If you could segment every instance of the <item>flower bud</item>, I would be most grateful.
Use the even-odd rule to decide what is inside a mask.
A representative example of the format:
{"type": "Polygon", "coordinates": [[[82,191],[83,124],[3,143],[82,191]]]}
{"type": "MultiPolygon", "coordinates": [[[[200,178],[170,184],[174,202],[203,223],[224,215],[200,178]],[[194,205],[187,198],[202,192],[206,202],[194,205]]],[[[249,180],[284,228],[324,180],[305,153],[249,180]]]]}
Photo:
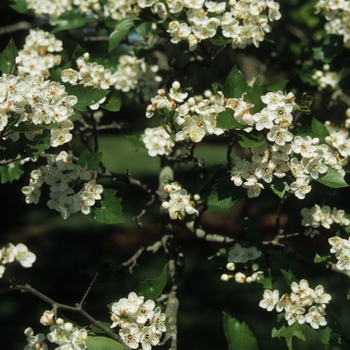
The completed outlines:
{"type": "Polygon", "coordinates": [[[179,90],[181,87],[180,83],[177,81],[176,81],[172,83],[172,88],[175,90],[179,90]]]}

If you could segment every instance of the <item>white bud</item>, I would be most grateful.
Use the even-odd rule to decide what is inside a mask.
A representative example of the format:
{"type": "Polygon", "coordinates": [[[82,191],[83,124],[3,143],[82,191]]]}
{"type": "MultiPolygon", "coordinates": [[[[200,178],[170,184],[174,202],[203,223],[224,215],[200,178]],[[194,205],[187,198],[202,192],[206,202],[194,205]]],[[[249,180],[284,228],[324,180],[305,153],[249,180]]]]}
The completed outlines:
{"type": "Polygon", "coordinates": [[[253,271],[257,271],[259,269],[259,265],[255,263],[252,264],[252,269],[253,271]]]}
{"type": "Polygon", "coordinates": [[[239,272],[237,273],[236,273],[235,277],[235,281],[238,283],[244,283],[246,281],[246,277],[245,274],[239,272]]]}
{"type": "Polygon", "coordinates": [[[194,106],[196,103],[195,99],[192,97],[190,97],[187,102],[189,102],[187,103],[191,106],[194,106]]]}
{"type": "Polygon", "coordinates": [[[226,268],[231,271],[234,271],[235,269],[235,264],[233,262],[229,262],[228,264],[227,262],[226,268]]]}
{"type": "Polygon", "coordinates": [[[325,71],[329,71],[330,69],[330,65],[328,64],[324,64],[323,67],[324,72],[325,71]]]}
{"type": "Polygon", "coordinates": [[[204,97],[209,98],[212,96],[212,92],[209,90],[205,90],[203,94],[204,94],[204,97]]]}
{"type": "Polygon", "coordinates": [[[64,327],[65,331],[70,332],[73,330],[73,324],[69,322],[68,322],[64,324],[64,327]]]}
{"type": "Polygon", "coordinates": [[[247,284],[248,283],[252,283],[253,281],[252,277],[248,276],[246,279],[247,284]]]}
{"type": "Polygon", "coordinates": [[[64,320],[62,318],[58,318],[56,321],[57,326],[58,325],[60,325],[64,324],[64,320]]]}
{"type": "Polygon", "coordinates": [[[169,202],[162,202],[162,205],[163,209],[167,209],[165,210],[169,209],[170,205],[169,202]]]}
{"type": "Polygon", "coordinates": [[[179,90],[181,87],[180,83],[177,81],[176,81],[172,83],[172,88],[175,90],[179,90]]]}
{"type": "Polygon", "coordinates": [[[314,145],[318,145],[320,141],[319,138],[313,138],[312,141],[313,146],[314,145]]]}
{"type": "Polygon", "coordinates": [[[87,53],[84,53],[83,57],[85,60],[89,60],[90,58],[90,54],[86,52],[87,53]]]}
{"type": "Polygon", "coordinates": [[[230,278],[230,276],[226,274],[222,274],[220,278],[222,281],[227,282],[230,278]]]}
{"type": "Polygon", "coordinates": [[[199,194],[195,194],[193,197],[195,201],[199,201],[200,199],[200,195],[199,194]]]}

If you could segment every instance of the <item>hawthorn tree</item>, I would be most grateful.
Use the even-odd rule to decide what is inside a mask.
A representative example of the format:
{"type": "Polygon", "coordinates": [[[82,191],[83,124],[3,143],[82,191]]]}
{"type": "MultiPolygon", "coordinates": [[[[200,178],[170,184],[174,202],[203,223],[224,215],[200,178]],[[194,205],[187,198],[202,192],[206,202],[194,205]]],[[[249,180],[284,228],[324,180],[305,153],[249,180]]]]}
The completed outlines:
{"type": "MultiPolygon", "coordinates": [[[[3,5],[10,18],[0,30],[0,34],[7,40],[0,55],[0,82],[1,182],[11,198],[18,198],[30,208],[23,211],[47,216],[47,221],[76,223],[76,229],[95,231],[88,237],[83,235],[76,241],[69,235],[62,233],[59,239],[40,237],[39,241],[59,243],[60,258],[44,254],[45,247],[12,234],[13,243],[4,244],[0,252],[1,297],[15,305],[28,297],[43,308],[38,318],[36,309],[18,327],[24,338],[12,342],[15,348],[34,349],[143,349],[222,348],[221,337],[229,349],[317,348],[348,349],[350,344],[346,321],[346,308],[349,297],[350,245],[349,241],[350,223],[347,176],[350,151],[350,105],[348,72],[350,1],[323,0],[317,1],[232,0],[228,1],[180,0],[70,0],[53,2],[48,0],[12,0],[3,5]],[[124,237],[128,251],[118,259],[109,257],[103,269],[97,265],[83,271],[85,288],[68,265],[64,273],[70,282],[66,283],[56,274],[78,256],[83,267],[95,255],[107,256],[113,240],[95,253],[107,226],[117,230],[127,226],[140,231],[145,243],[134,247],[131,231],[124,237]],[[197,280],[187,281],[186,254],[191,256],[192,274],[211,287],[206,302],[198,288],[190,300],[185,298],[197,280]],[[201,319],[207,324],[191,339],[181,338],[182,323],[195,329],[201,319]],[[35,268],[42,258],[46,266],[45,276],[17,271],[16,262],[24,268],[35,268]],[[49,279],[67,292],[53,295],[41,288],[49,279]],[[216,220],[229,221],[231,226],[222,229],[212,223],[216,220]],[[183,236],[190,237],[196,243],[183,249],[183,236]],[[190,255],[200,246],[207,247],[203,256],[190,255]],[[103,293],[114,296],[106,304],[100,303],[103,293]],[[191,309],[191,316],[180,317],[186,307],[191,309]],[[220,325],[210,321],[212,314],[221,319],[220,325]],[[141,155],[136,163],[129,148],[141,155]],[[122,140],[119,147],[113,146],[113,140],[122,140]]],[[[5,215],[16,211],[11,207],[2,213],[7,226],[15,227],[17,223],[5,215]]],[[[2,306],[0,313],[16,314],[19,319],[22,312],[8,311],[2,306]]],[[[45,217],[35,221],[44,224],[45,217]]],[[[29,224],[29,215],[22,223],[29,224]]]]}

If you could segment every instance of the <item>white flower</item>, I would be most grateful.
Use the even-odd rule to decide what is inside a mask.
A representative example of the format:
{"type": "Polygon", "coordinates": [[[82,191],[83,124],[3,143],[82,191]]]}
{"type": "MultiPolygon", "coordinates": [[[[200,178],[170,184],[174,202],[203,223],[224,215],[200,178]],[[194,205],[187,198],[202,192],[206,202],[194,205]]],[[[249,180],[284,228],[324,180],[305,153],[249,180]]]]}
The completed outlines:
{"type": "Polygon", "coordinates": [[[291,306],[286,309],[285,319],[287,320],[289,326],[297,322],[300,324],[306,323],[305,322],[305,316],[304,318],[305,309],[301,307],[295,306],[291,306]]]}
{"type": "Polygon", "coordinates": [[[166,328],[165,323],[166,317],[165,313],[163,313],[162,314],[161,309],[158,305],[154,311],[153,315],[150,321],[151,325],[151,327],[155,328],[158,331],[162,332],[166,332],[166,328]]]}
{"type": "Polygon", "coordinates": [[[293,193],[294,191],[295,196],[300,199],[304,199],[305,198],[305,194],[309,193],[311,190],[311,186],[309,186],[310,178],[309,176],[300,176],[302,177],[298,177],[295,182],[294,182],[290,185],[290,189],[293,193]]]}
{"type": "Polygon", "coordinates": [[[125,343],[128,346],[132,349],[137,349],[139,345],[141,334],[139,328],[136,323],[132,323],[127,325],[123,328],[119,330],[119,334],[122,339],[125,343]]]}
{"type": "Polygon", "coordinates": [[[27,337],[27,343],[28,343],[24,348],[24,350],[31,350],[35,349],[46,350],[48,349],[47,345],[44,341],[46,338],[44,334],[40,333],[34,336],[34,332],[32,328],[29,327],[25,329],[24,333],[27,337]]]}
{"type": "Polygon", "coordinates": [[[142,347],[143,350],[151,350],[152,346],[156,346],[159,342],[159,340],[161,333],[157,332],[154,328],[147,326],[142,328],[141,333],[140,340],[142,347]]]}
{"type": "Polygon", "coordinates": [[[267,311],[272,311],[276,305],[279,301],[279,291],[277,290],[272,291],[268,289],[266,289],[264,290],[263,299],[259,302],[259,306],[262,308],[267,309],[267,311]]]}
{"type": "Polygon", "coordinates": [[[267,135],[267,139],[272,142],[276,142],[275,143],[280,146],[283,146],[288,142],[292,141],[293,137],[293,135],[289,132],[287,128],[282,127],[278,126],[273,126],[267,135]]]}
{"type": "Polygon", "coordinates": [[[26,245],[19,243],[16,247],[16,253],[15,258],[23,267],[28,268],[33,266],[31,265],[35,262],[36,258],[35,254],[29,251],[26,245]]]}
{"type": "Polygon", "coordinates": [[[307,314],[305,316],[305,321],[310,324],[311,327],[315,329],[319,329],[319,326],[324,326],[328,323],[327,322],[323,314],[318,307],[314,306],[311,306],[307,314]]]}

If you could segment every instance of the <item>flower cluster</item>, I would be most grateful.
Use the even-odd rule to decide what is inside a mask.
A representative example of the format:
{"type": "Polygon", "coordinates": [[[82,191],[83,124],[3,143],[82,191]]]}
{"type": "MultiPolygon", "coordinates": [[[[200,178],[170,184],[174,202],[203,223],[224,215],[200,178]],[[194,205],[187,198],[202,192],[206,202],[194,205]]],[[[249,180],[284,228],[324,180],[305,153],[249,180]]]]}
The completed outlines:
{"type": "MultiPolygon", "coordinates": [[[[329,206],[322,206],[322,209],[319,205],[315,204],[313,208],[307,209],[309,208],[304,208],[300,211],[303,218],[301,224],[306,227],[318,228],[321,224],[325,229],[330,229],[330,226],[334,223],[338,224],[342,226],[347,227],[350,223],[350,221],[347,217],[346,219],[344,210],[338,210],[335,206],[332,210],[329,206]]],[[[319,233],[317,230],[309,230],[305,232],[306,235],[310,234],[313,236],[319,233]]]]}
{"type": "Polygon", "coordinates": [[[219,135],[224,133],[224,130],[216,126],[216,120],[219,113],[225,110],[224,105],[224,95],[219,91],[217,95],[213,95],[209,90],[206,94],[207,98],[198,97],[198,98],[191,97],[187,99],[188,93],[181,90],[180,82],[174,81],[168,94],[162,89],[158,90],[158,95],[157,95],[151,99],[152,104],[147,107],[146,114],[148,118],[152,117],[156,111],[164,109],[170,111],[174,111],[176,114],[175,120],[181,130],[175,134],[177,140],[190,140],[197,143],[201,141],[205,135],[212,134],[219,135]]]}
{"type": "Polygon", "coordinates": [[[48,207],[59,212],[65,220],[72,214],[80,211],[85,215],[89,214],[92,206],[94,206],[97,200],[101,200],[101,194],[103,191],[103,187],[96,183],[96,171],[89,170],[79,165],[73,164],[72,157],[68,155],[64,150],[58,155],[49,155],[47,159],[47,165],[41,166],[37,169],[32,171],[29,186],[22,187],[22,192],[26,197],[25,199],[28,204],[32,203],[37,204],[40,198],[42,185],[45,184],[49,186],[50,194],[50,199],[47,203],[48,207]],[[79,185],[79,191],[75,192],[74,187],[79,185]]]}
{"type": "Polygon", "coordinates": [[[159,126],[161,127],[149,128],[145,129],[145,134],[141,137],[143,142],[148,151],[149,156],[154,157],[158,155],[169,155],[172,151],[173,146],[174,148],[175,142],[171,137],[166,131],[163,126],[159,126]]]}
{"type": "Polygon", "coordinates": [[[47,79],[50,75],[49,69],[61,63],[61,55],[54,55],[53,53],[62,51],[62,40],[57,40],[54,35],[42,30],[33,30],[31,29],[29,34],[26,38],[24,48],[20,50],[16,59],[18,74],[22,76],[26,75],[41,76],[47,79]]]}
{"type": "Polygon", "coordinates": [[[285,312],[284,317],[290,326],[296,322],[300,324],[308,323],[313,328],[318,330],[320,326],[324,326],[328,323],[325,318],[325,312],[326,304],[328,304],[331,299],[331,295],[325,293],[323,285],[319,285],[314,289],[310,288],[307,280],[303,279],[299,283],[295,282],[292,282],[291,287],[291,293],[284,293],[280,299],[279,295],[279,291],[277,290],[272,291],[268,289],[264,290],[263,299],[260,301],[259,306],[271,312],[275,307],[277,312],[285,312]]]}
{"type": "MultiPolygon", "coordinates": [[[[73,138],[69,131],[74,127],[69,117],[74,114],[73,106],[77,103],[77,97],[67,93],[64,86],[56,82],[48,80],[44,81],[43,76],[34,76],[28,75],[23,77],[19,77],[12,75],[7,75],[3,74],[0,78],[0,131],[3,131],[8,124],[8,118],[16,119],[15,127],[23,123],[39,125],[45,128],[52,124],[58,124],[57,127],[51,128],[51,137],[50,142],[51,146],[56,147],[70,141],[73,138]]],[[[3,137],[9,137],[15,141],[19,138],[19,134],[10,128],[4,132],[3,137]]],[[[31,139],[38,133],[42,133],[42,131],[26,132],[25,135],[31,139]]]]}
{"type": "Polygon", "coordinates": [[[344,45],[348,48],[350,47],[350,30],[349,26],[350,16],[350,2],[345,0],[321,0],[315,5],[316,9],[316,13],[319,13],[321,10],[325,12],[325,17],[327,21],[325,25],[325,29],[327,33],[332,34],[343,36],[344,45]]]}
{"type": "Polygon", "coordinates": [[[316,70],[312,76],[312,79],[316,80],[318,86],[318,90],[322,90],[327,87],[329,87],[334,90],[338,89],[339,87],[339,82],[341,78],[341,77],[338,73],[331,71],[330,70],[330,66],[326,63],[323,67],[323,71],[320,70],[316,70]]]}
{"type": "Polygon", "coordinates": [[[31,265],[35,262],[36,258],[35,254],[29,251],[26,245],[20,243],[15,246],[10,242],[7,247],[3,247],[0,251],[0,278],[2,278],[6,268],[5,265],[13,262],[17,261],[25,268],[33,267],[31,265]]]}
{"type": "MultiPolygon", "coordinates": [[[[343,168],[345,161],[338,156],[342,148],[338,146],[339,153],[335,148],[337,143],[331,141],[332,134],[324,140],[331,145],[321,144],[318,138],[313,139],[309,136],[295,136],[288,130],[292,126],[293,118],[292,113],[295,106],[294,97],[292,93],[285,94],[280,91],[275,92],[269,92],[261,97],[262,102],[267,105],[259,113],[251,114],[253,104],[243,98],[231,98],[227,100],[225,107],[233,110],[235,119],[246,127],[245,131],[250,133],[254,128],[258,131],[265,130],[267,140],[257,147],[251,147],[252,161],[235,157],[233,167],[231,171],[231,180],[238,186],[242,186],[247,189],[248,198],[257,197],[265,186],[260,181],[271,183],[274,177],[283,178],[289,171],[295,179],[288,188],[298,199],[304,199],[306,194],[311,191],[310,180],[316,180],[321,175],[327,173],[329,166],[335,169],[344,176],[343,168]]],[[[347,145],[344,140],[342,152],[346,154],[345,149],[347,145]]]]}
{"type": "MultiPolygon", "coordinates": [[[[76,61],[78,71],[71,68],[66,69],[61,72],[61,78],[62,82],[72,84],[70,85],[75,85],[80,84],[85,86],[83,87],[88,87],[99,88],[105,90],[109,89],[113,85],[117,82],[117,78],[116,73],[112,74],[110,70],[105,68],[103,65],[98,64],[95,62],[91,63],[87,61],[91,58],[90,57],[89,53],[85,53],[82,57],[78,57],[76,61]]],[[[93,110],[97,110],[102,103],[105,102],[106,96],[95,104],[88,106],[93,110]]]]}
{"type": "Polygon", "coordinates": [[[173,0],[167,1],[167,8],[162,2],[154,0],[138,0],[138,3],[141,8],[151,7],[152,12],[158,15],[163,21],[170,17],[185,17],[185,21],[181,20],[174,20],[169,23],[167,31],[170,33],[172,42],[177,43],[185,39],[189,44],[189,49],[194,51],[200,41],[215,37],[219,37],[226,42],[231,44],[232,48],[244,48],[248,45],[253,44],[257,47],[264,40],[265,34],[271,31],[269,21],[279,20],[281,16],[278,3],[271,0],[265,0],[259,1],[251,0],[241,1],[231,0],[227,2],[222,2],[199,0],[183,1],[185,0],[173,0]]]}
{"type": "Polygon", "coordinates": [[[103,14],[105,18],[111,18],[118,21],[135,16],[139,15],[141,11],[141,9],[138,5],[138,0],[107,0],[106,4],[103,5],[103,14]]]}
{"type": "Polygon", "coordinates": [[[172,182],[164,186],[164,191],[168,193],[170,198],[169,201],[165,201],[162,203],[162,207],[167,210],[171,219],[176,220],[176,219],[183,220],[186,214],[193,215],[193,214],[198,216],[198,211],[194,208],[195,204],[194,198],[195,200],[199,200],[199,195],[195,195],[193,200],[190,194],[188,194],[186,190],[182,188],[182,186],[177,182],[172,182]]]}
{"type": "Polygon", "coordinates": [[[151,300],[144,301],[144,296],[139,296],[134,292],[130,292],[127,298],[123,298],[111,305],[111,318],[112,322],[111,329],[118,326],[120,327],[119,334],[126,345],[133,349],[138,349],[140,344],[141,344],[143,350],[151,350],[152,346],[156,346],[160,341],[162,333],[166,331],[165,321],[167,316],[161,312],[161,307],[155,307],[155,302],[151,300]]]}
{"type": "Polygon", "coordinates": [[[35,335],[33,329],[29,327],[24,332],[27,337],[27,344],[24,350],[39,349],[46,350],[48,349],[46,339],[52,343],[59,345],[56,349],[73,350],[83,350],[87,349],[86,341],[88,334],[86,329],[75,327],[69,322],[64,322],[64,319],[58,318],[55,322],[54,317],[54,312],[46,310],[40,320],[41,323],[46,326],[50,326],[50,331],[46,336],[42,333],[35,335]]]}
{"type": "Polygon", "coordinates": [[[261,256],[262,252],[255,247],[251,247],[247,248],[243,247],[237,242],[234,247],[227,252],[225,248],[220,250],[220,255],[227,256],[228,264],[227,262],[226,268],[231,271],[236,271],[234,275],[222,274],[221,279],[223,281],[227,281],[233,279],[238,283],[250,283],[259,281],[263,279],[264,275],[262,271],[259,271],[259,265],[254,261],[261,256]],[[238,266],[244,269],[245,273],[237,271],[238,266]],[[251,275],[247,275],[247,271],[250,267],[251,271],[251,275]]]}
{"type": "Polygon", "coordinates": [[[26,0],[27,5],[28,9],[33,10],[36,16],[40,18],[44,15],[48,16],[51,24],[54,24],[56,19],[60,17],[63,13],[72,9],[72,0],[57,1],[43,0],[26,0]]]}
{"type": "Polygon", "coordinates": [[[336,266],[339,270],[346,270],[350,271],[350,239],[344,239],[338,236],[335,236],[330,238],[329,239],[328,241],[331,246],[330,252],[335,254],[336,259],[338,260],[336,266]]]}
{"type": "Polygon", "coordinates": [[[115,88],[123,92],[128,92],[132,90],[138,91],[141,90],[145,100],[150,100],[157,90],[159,86],[159,84],[162,80],[161,76],[155,75],[159,69],[158,65],[150,65],[146,63],[144,58],[138,58],[134,56],[128,55],[123,55],[119,57],[117,70],[115,73],[117,80],[115,88]]]}
{"type": "Polygon", "coordinates": [[[337,158],[332,162],[334,163],[333,167],[339,171],[343,175],[345,175],[345,171],[341,168],[347,163],[347,159],[350,155],[350,143],[349,132],[348,130],[335,128],[328,122],[324,123],[328,129],[330,135],[325,138],[325,142],[334,148],[338,152],[333,152],[333,157],[337,158]],[[340,156],[344,157],[342,160],[340,156]]]}

